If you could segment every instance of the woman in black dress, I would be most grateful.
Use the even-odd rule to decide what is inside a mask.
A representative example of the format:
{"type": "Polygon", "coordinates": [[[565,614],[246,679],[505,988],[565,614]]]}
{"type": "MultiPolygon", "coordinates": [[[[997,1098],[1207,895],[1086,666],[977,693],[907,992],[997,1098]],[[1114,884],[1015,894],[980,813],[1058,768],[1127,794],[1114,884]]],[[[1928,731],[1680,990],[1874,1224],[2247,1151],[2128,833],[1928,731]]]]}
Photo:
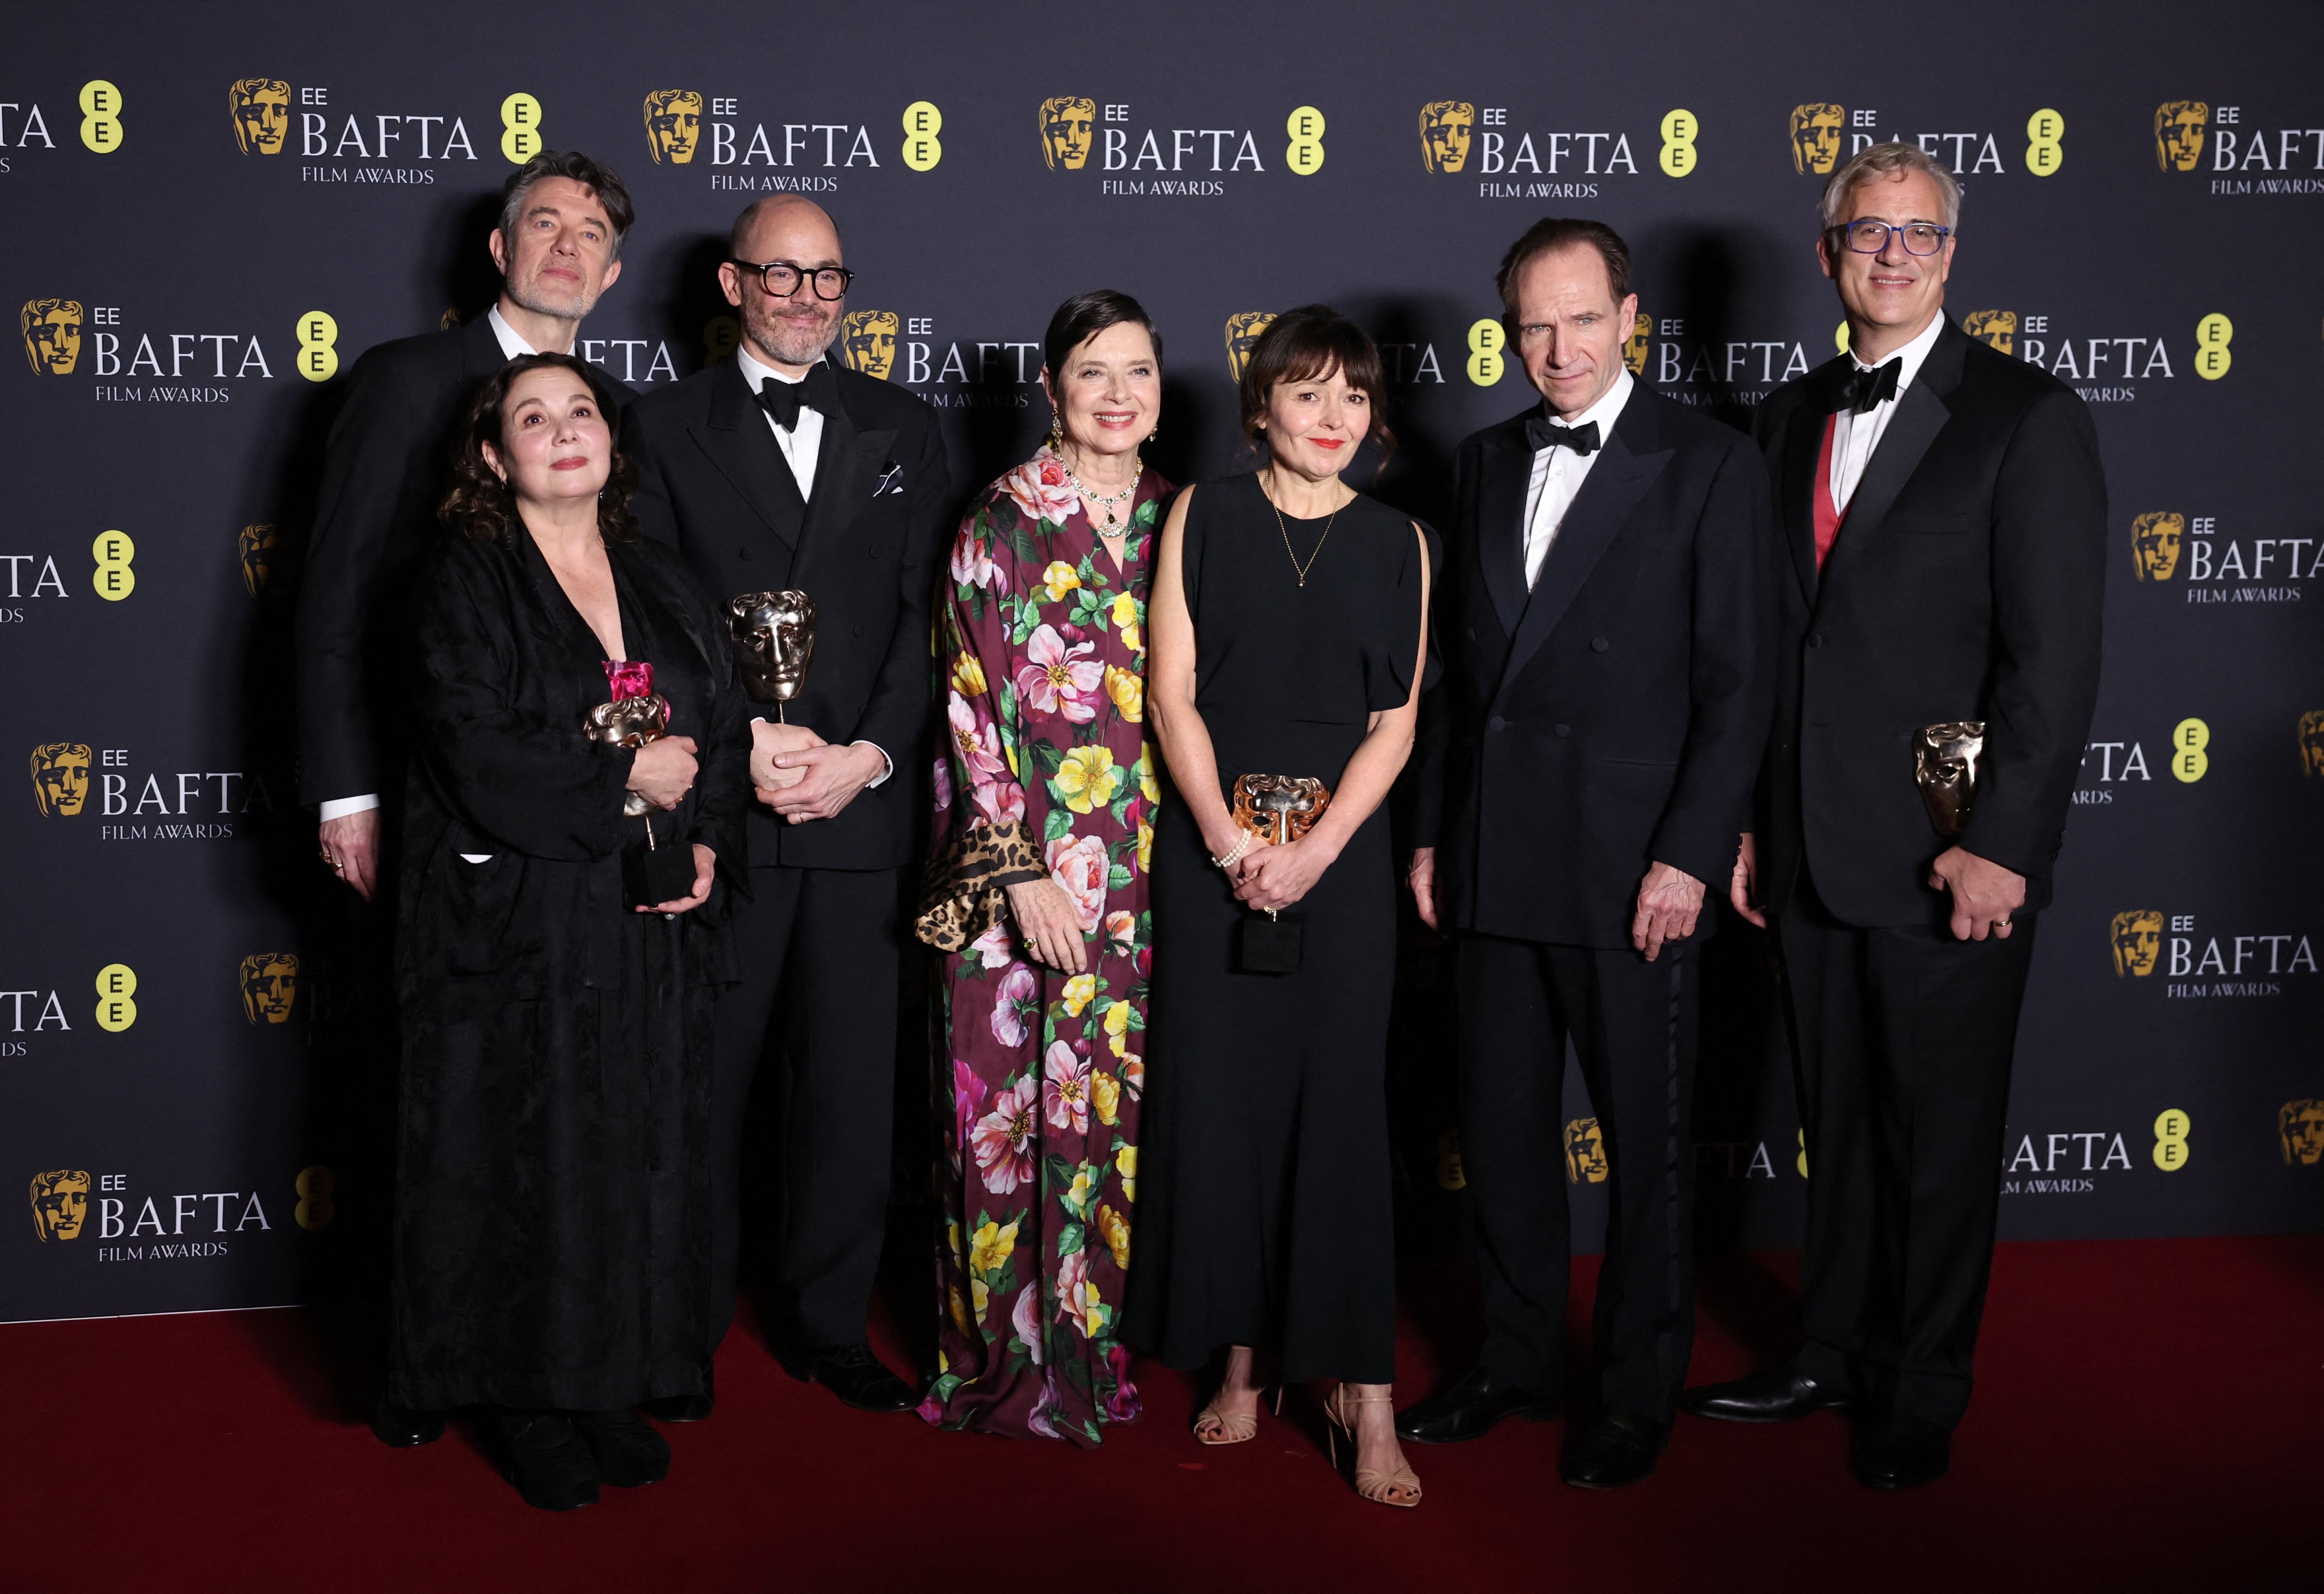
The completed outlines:
{"type": "Polygon", "coordinates": [[[528,355],[489,378],[471,409],[445,518],[455,535],[420,583],[407,686],[416,752],[404,827],[398,969],[403,1037],[388,1399],[422,1413],[474,1405],[490,1445],[529,1502],[553,1510],[590,1503],[604,1485],[650,1484],[667,1472],[669,1448],[632,1409],[651,1399],[701,1393],[709,1316],[708,1142],[712,998],[733,976],[716,878],[740,879],[750,733],[725,629],[675,554],[637,539],[625,504],[633,477],[614,451],[600,379],[569,355],[528,355]],[[635,751],[586,733],[593,707],[651,693],[669,703],[668,735],[635,751]],[[624,851],[643,845],[648,823],[678,876],[669,895],[641,908],[624,879],[624,851]]]}
{"type": "Polygon", "coordinates": [[[1382,802],[1411,751],[1425,652],[1429,547],[1416,524],[1340,480],[1367,435],[1385,449],[1380,361],[1368,336],[1326,306],[1281,315],[1252,346],[1240,387],[1244,431],[1266,455],[1262,469],[1183,493],[1166,524],[1153,588],[1148,711],[1175,788],[1154,844],[1154,980],[1148,1068],[1149,1127],[1130,1331],[1169,1365],[1191,1368],[1227,1349],[1221,1389],[1194,1424],[1198,1441],[1222,1445],[1255,1436],[1259,1405],[1252,1347],[1277,1346],[1283,1379],[1339,1378],[1325,1414],[1355,1439],[1356,1487],[1365,1499],[1410,1507],[1421,1493],[1393,1433],[1394,1272],[1384,1067],[1396,936],[1396,877],[1382,802]],[[1330,791],[1305,836],[1273,846],[1238,825],[1230,804],[1240,776],[1316,779],[1330,791]]]}

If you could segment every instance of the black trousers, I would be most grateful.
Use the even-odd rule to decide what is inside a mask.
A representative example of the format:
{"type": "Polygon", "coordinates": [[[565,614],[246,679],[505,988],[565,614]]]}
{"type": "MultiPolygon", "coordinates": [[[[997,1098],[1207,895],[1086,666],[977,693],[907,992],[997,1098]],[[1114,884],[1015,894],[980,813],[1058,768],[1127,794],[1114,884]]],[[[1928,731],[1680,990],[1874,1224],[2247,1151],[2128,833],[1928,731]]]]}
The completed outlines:
{"type": "Polygon", "coordinates": [[[862,1342],[882,1244],[890,1181],[898,1006],[899,871],[753,868],[752,901],[737,904],[733,939],[743,978],[718,1003],[713,1139],[713,1350],[732,1322],[741,1241],[744,1159],[774,1158],[778,1226],[774,1253],[783,1335],[802,1350],[862,1342]],[[775,1144],[745,1144],[746,1115],[762,1062],[770,1067],[775,1144]]]}
{"type": "Polygon", "coordinates": [[[1692,1104],[1699,1026],[1700,948],[1669,944],[1652,963],[1635,952],[1532,943],[1471,935],[1457,943],[1462,1163],[1478,1228],[1485,1338],[1480,1363],[1498,1377],[1546,1394],[1561,1392],[1571,1248],[1562,1089],[1565,1040],[1572,1039],[1603,1141],[1611,1204],[1593,1322],[1601,1407],[1665,1424],[1673,1419],[1691,1353],[1693,1322],[1692,1104]]]}
{"type": "Polygon", "coordinates": [[[1838,922],[1803,889],[1799,902],[1775,918],[1809,1173],[1802,1287],[1803,1371],[1886,1409],[1951,1428],[1965,1412],[1997,1223],[2013,1047],[2036,932],[2034,915],[2015,916],[2011,936],[1961,943],[1943,926],[1859,928],[1838,922]]]}

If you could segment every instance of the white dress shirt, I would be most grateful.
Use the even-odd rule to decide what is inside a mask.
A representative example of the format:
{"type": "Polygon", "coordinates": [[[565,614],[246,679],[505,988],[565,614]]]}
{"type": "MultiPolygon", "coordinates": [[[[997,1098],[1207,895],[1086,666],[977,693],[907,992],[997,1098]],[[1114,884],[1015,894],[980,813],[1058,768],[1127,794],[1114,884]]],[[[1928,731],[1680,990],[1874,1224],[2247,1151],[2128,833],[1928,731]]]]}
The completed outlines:
{"type": "MultiPolygon", "coordinates": [[[[788,431],[777,425],[771,415],[767,417],[768,425],[798,486],[802,499],[811,499],[825,419],[819,411],[803,403],[795,427],[788,431]]],[[[805,378],[788,376],[753,359],[746,346],[737,346],[736,357],[746,385],[754,395],[765,381],[770,380],[794,385],[805,378]]]]}
{"type": "Polygon", "coordinates": [[[1636,383],[1626,367],[1599,401],[1582,415],[1558,422],[1573,428],[1594,422],[1598,429],[1600,450],[1585,456],[1561,444],[1535,451],[1526,501],[1525,572],[1528,590],[1534,585],[1564,518],[1599,456],[1636,383]]]}
{"type": "MultiPolygon", "coordinates": [[[[1890,357],[1901,361],[1895,393],[1860,416],[1846,407],[1837,412],[1832,444],[1831,475],[1828,486],[1834,511],[1844,513],[1904,392],[1909,388],[1947,323],[1941,310],[1924,330],[1890,357]]],[[[1849,358],[1854,370],[1864,373],[1875,369],[1858,359],[1851,349],[1849,358]]]]}

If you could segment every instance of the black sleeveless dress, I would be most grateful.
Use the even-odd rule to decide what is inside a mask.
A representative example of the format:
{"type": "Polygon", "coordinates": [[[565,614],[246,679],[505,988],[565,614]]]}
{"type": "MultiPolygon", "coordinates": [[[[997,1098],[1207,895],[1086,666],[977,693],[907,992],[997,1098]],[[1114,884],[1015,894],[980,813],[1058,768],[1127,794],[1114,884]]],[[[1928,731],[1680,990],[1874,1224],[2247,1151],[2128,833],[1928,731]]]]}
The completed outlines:
{"type": "MultiPolygon", "coordinates": [[[[1174,788],[1166,796],[1153,850],[1154,968],[1148,1053],[1147,1130],[1130,1303],[1130,1334],[1172,1367],[1199,1367],[1224,1344],[1278,1345],[1284,1377],[1389,1383],[1394,1367],[1393,1239],[1384,1073],[1396,936],[1396,875],[1383,804],[1291,915],[1303,916],[1302,966],[1289,976],[1236,972],[1233,939],[1243,908],[1174,788]]],[[[1300,586],[1285,537],[1305,559],[1325,531],[1325,520],[1277,519],[1253,475],[1203,485],[1188,506],[1182,577],[1199,645],[1196,702],[1213,744],[1223,793],[1243,772],[1318,777],[1335,791],[1372,714],[1408,700],[1421,632],[1425,556],[1409,518],[1360,494],[1339,512],[1300,586]]]]}

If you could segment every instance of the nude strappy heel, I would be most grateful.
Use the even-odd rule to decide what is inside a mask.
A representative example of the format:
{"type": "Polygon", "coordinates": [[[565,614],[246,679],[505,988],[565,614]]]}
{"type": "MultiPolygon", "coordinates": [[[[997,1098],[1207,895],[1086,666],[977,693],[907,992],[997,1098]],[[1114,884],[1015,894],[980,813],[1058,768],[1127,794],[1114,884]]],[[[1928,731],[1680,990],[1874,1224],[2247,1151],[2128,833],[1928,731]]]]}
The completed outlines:
{"type": "MultiPolygon", "coordinates": [[[[1353,1485],[1360,1497],[1371,1502],[1401,1508],[1416,1508],[1423,1497],[1420,1481],[1407,1463],[1389,1474],[1358,1465],[1353,1467],[1353,1485]]],[[[1390,1394],[1359,1396],[1351,1394],[1351,1386],[1342,1382],[1323,1403],[1333,1465],[1336,1469],[1336,1438],[1343,1433],[1351,1443],[1351,1461],[1358,1451],[1355,1420],[1346,1413],[1346,1405],[1393,1405],[1390,1394]]]]}
{"type": "MultiPolygon", "coordinates": [[[[1249,1442],[1257,1436],[1256,1414],[1230,1414],[1221,1410],[1215,1396],[1195,1416],[1192,1426],[1198,1442],[1209,1446],[1222,1446],[1249,1442]],[[1203,1431],[1206,1424],[1216,1424],[1216,1435],[1206,1436],[1203,1431]]],[[[1282,1395],[1279,1384],[1275,1392],[1274,1407],[1277,1415],[1280,1414],[1282,1395]]],[[[1262,1402],[1267,1398],[1263,1388],[1258,1392],[1262,1402]]]]}

